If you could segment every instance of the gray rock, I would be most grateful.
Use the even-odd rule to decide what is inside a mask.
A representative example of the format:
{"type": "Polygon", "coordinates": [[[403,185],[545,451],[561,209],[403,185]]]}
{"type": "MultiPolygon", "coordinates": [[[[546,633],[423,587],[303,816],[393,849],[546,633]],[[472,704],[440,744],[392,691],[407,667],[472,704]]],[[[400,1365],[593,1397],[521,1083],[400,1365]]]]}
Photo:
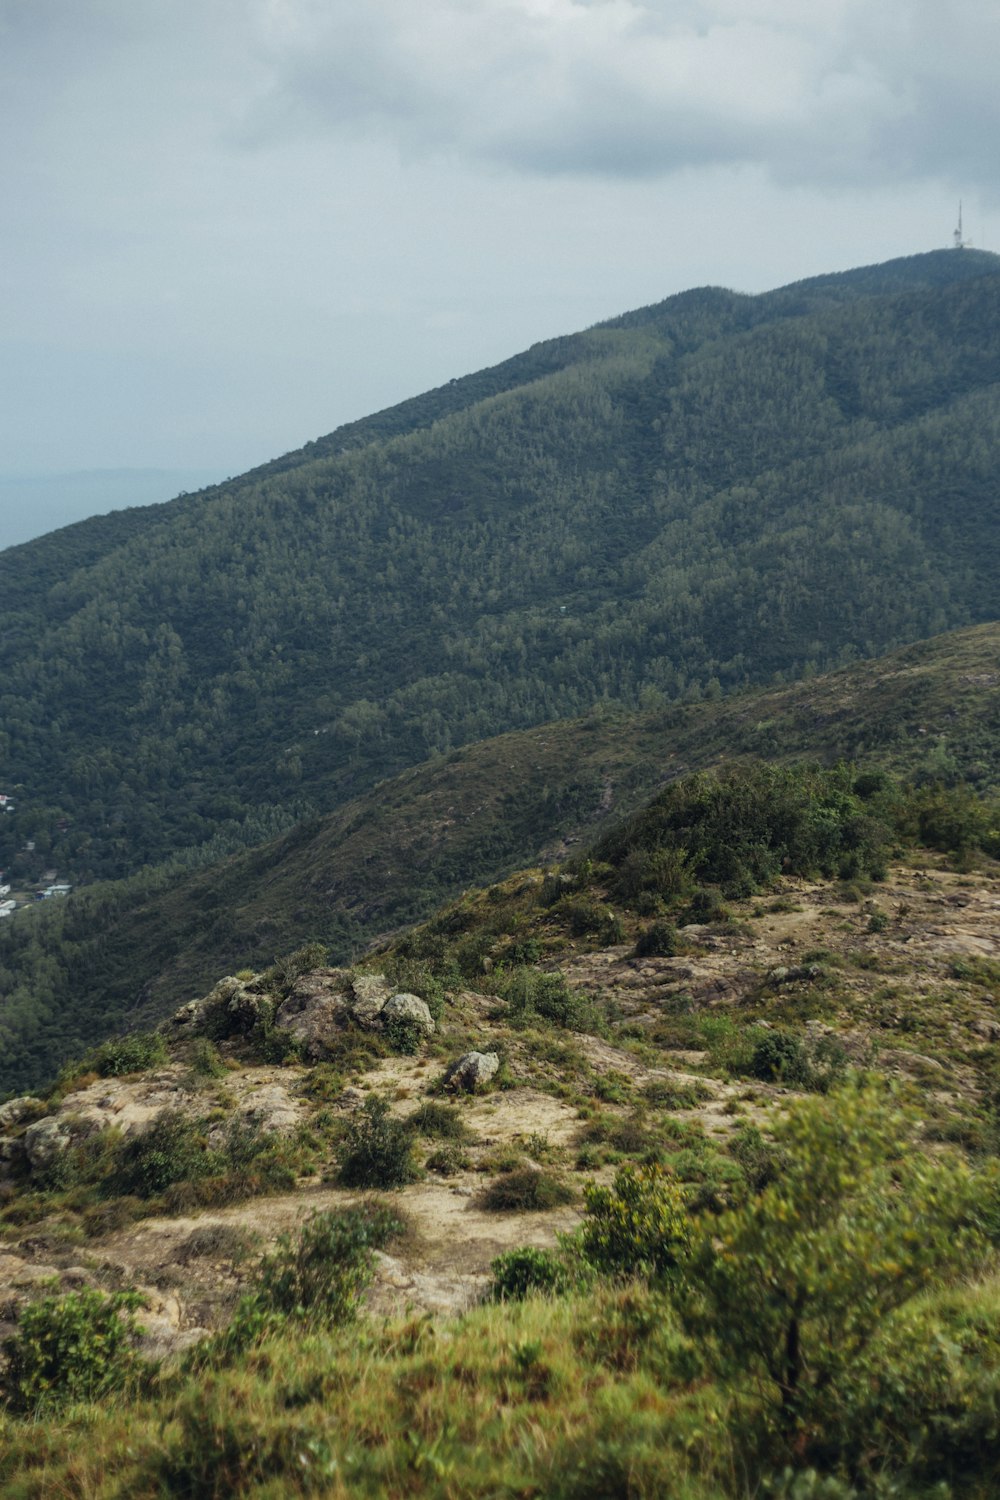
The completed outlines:
{"type": "Polygon", "coordinates": [[[207,1003],[205,998],[191,1000],[181,1006],[163,1025],[162,1030],[169,1035],[190,1036],[198,1035],[203,1029],[207,1003]]]}
{"type": "Polygon", "coordinates": [[[493,1052],[485,1053],[471,1051],[460,1058],[446,1070],[445,1084],[449,1089],[470,1092],[490,1081],[498,1071],[500,1063],[499,1055],[493,1052]]]}
{"type": "Polygon", "coordinates": [[[297,1039],[302,1045],[305,1056],[314,1062],[329,1055],[333,1039],[340,1030],[349,1010],[348,1003],[343,992],[343,972],[338,970],[320,970],[300,977],[277,1011],[274,1024],[297,1039]]]}
{"type": "Polygon", "coordinates": [[[32,1096],[22,1096],[8,1101],[0,1107],[0,1132],[5,1131],[34,1115],[44,1112],[46,1106],[43,1101],[32,1096]]]}
{"type": "Polygon", "coordinates": [[[70,1131],[65,1121],[51,1118],[47,1118],[30,1125],[24,1135],[24,1147],[32,1172],[42,1172],[69,1147],[71,1137],[70,1131]]]}
{"type": "Polygon", "coordinates": [[[370,974],[357,977],[352,984],[353,1000],[350,1007],[351,1015],[358,1024],[367,1029],[377,1029],[380,1024],[382,1011],[386,1003],[392,996],[393,990],[383,974],[370,974]]]}
{"type": "Polygon", "coordinates": [[[435,1024],[425,1001],[415,995],[403,992],[392,995],[385,1003],[380,1016],[380,1021],[384,1025],[396,1019],[411,1022],[418,1026],[425,1036],[431,1035],[435,1029],[435,1024]]]}

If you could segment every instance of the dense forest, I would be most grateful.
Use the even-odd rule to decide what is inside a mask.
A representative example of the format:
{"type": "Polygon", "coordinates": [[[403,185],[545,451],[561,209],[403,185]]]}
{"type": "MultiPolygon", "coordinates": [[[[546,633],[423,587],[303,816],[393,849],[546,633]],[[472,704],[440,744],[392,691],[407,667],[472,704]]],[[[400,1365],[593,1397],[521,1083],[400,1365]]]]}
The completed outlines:
{"type": "Polygon", "coordinates": [[[352,962],[379,935],[419,919],[466,887],[541,859],[546,863],[589,840],[681,774],[725,759],[854,761],[900,773],[917,786],[973,787],[994,806],[1000,782],[1000,626],[990,625],[952,634],[791,686],[734,694],[716,701],[670,705],[637,713],[607,710],[478,743],[405,772],[321,818],[308,819],[266,844],[197,870],[181,859],[118,881],[95,882],[61,902],[43,902],[0,925],[0,1090],[30,1087],[52,1075],[61,1062],[117,1030],[152,1025],[228,971],[266,964],[305,942],[322,941],[335,963],[352,962]]]}
{"type": "Polygon", "coordinates": [[[121,877],[168,858],[200,862],[276,835],[413,764],[489,735],[587,711],[604,699],[635,707],[716,698],[735,687],[792,679],[1000,613],[998,259],[978,252],[938,252],[751,297],[704,288],[547,345],[338,432],[246,476],[162,507],[99,518],[0,555],[0,631],[5,667],[0,696],[0,780],[18,809],[0,822],[0,866],[27,881],[53,862],[74,881],[121,877]]]}

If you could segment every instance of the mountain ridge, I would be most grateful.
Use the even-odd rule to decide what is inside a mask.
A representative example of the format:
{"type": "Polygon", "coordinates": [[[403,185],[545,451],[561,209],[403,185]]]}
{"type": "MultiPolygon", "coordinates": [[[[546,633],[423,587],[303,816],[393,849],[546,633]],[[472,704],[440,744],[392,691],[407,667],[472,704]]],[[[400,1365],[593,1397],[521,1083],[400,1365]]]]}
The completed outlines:
{"type": "Polygon", "coordinates": [[[378,936],[416,921],[468,885],[499,878],[516,867],[555,860],[633,810],[661,786],[688,772],[735,760],[851,760],[922,781],[967,782],[989,797],[1000,787],[1000,624],[990,624],[932,640],[798,684],[730,696],[711,703],[666,705],[633,715],[605,706],[575,722],[558,722],[480,742],[401,773],[324,817],[306,820],[271,841],[201,870],[169,868],[129,881],[84,887],[56,909],[46,905],[0,927],[0,1035],[5,1059],[0,1088],[46,1077],[60,1059],[81,1051],[113,1030],[153,1024],[224,970],[265,965],[302,943],[319,939],[339,963],[357,958],[378,936]]]}

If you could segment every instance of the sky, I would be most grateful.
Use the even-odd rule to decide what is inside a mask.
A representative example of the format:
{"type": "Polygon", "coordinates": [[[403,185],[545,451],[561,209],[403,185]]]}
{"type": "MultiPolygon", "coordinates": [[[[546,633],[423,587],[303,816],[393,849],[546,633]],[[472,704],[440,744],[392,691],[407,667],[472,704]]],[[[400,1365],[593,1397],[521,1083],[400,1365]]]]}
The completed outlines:
{"type": "Polygon", "coordinates": [[[77,477],[76,506],[122,504],[120,488],[95,504],[94,472],[158,471],[164,489],[236,474],[351,420],[556,336],[700,284],[757,292],[803,277],[948,245],[962,198],[966,237],[1000,251],[999,0],[616,0],[0,0],[0,547],[31,526],[23,482],[77,477]]]}

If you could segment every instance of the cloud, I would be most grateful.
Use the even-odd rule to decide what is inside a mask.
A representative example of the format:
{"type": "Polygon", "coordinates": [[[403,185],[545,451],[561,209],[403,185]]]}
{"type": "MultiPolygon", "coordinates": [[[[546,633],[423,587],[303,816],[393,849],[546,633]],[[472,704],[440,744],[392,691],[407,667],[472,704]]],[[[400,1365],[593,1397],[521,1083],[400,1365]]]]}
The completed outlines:
{"type": "Polygon", "coordinates": [[[980,188],[993,183],[998,170],[988,147],[1000,115],[992,71],[1000,25],[976,0],[957,0],[946,9],[930,0],[777,0],[422,0],[365,0],[256,0],[254,15],[260,53],[271,70],[271,84],[244,114],[238,132],[243,145],[259,146],[319,133],[389,137],[404,155],[442,153],[534,173],[641,178],[709,164],[766,166],[778,180],[843,183],[970,172],[980,188]]]}

